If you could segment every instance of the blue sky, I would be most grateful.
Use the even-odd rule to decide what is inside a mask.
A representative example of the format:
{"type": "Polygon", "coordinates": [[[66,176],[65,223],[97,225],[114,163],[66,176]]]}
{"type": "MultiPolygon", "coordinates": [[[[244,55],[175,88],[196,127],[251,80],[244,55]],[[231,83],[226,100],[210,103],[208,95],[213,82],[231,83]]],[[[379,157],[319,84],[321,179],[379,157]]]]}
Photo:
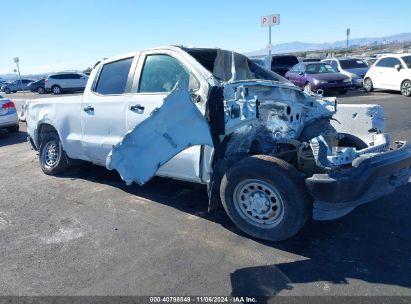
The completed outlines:
{"type": "Polygon", "coordinates": [[[295,41],[312,42],[331,42],[345,39],[345,28],[351,27],[352,38],[377,37],[411,31],[410,22],[411,1],[405,0],[376,1],[370,0],[319,1],[261,0],[248,1],[242,0],[209,0],[205,1],[185,0],[99,0],[13,0],[2,3],[1,13],[2,35],[0,63],[0,74],[11,73],[15,67],[13,57],[20,56],[22,74],[57,71],[67,69],[83,69],[92,65],[101,58],[160,45],[177,44],[204,46],[215,46],[243,52],[264,48],[268,42],[268,29],[260,27],[260,16],[275,13],[281,13],[281,25],[273,29],[273,44],[295,41]]]}

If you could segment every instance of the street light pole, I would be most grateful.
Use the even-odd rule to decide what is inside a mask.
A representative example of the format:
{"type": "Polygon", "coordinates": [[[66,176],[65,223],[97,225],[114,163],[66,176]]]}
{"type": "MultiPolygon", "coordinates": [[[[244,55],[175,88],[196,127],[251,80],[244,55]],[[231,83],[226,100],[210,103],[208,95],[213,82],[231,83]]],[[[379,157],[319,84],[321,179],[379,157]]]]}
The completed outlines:
{"type": "Polygon", "coordinates": [[[349,43],[350,29],[351,28],[347,28],[347,33],[346,31],[347,39],[346,48],[346,52],[348,55],[349,43]]]}

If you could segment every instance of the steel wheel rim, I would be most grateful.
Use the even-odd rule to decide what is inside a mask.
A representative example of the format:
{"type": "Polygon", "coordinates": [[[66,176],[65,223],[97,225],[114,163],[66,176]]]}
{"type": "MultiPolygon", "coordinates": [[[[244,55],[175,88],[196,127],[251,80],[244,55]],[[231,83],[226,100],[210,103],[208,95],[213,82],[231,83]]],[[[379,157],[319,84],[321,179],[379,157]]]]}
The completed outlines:
{"type": "Polygon", "coordinates": [[[58,94],[60,93],[60,88],[58,87],[54,87],[53,89],[53,93],[58,94]]]}
{"type": "Polygon", "coordinates": [[[402,90],[402,94],[407,96],[411,95],[411,83],[407,82],[403,84],[402,90]]]}
{"type": "Polygon", "coordinates": [[[364,82],[364,86],[367,91],[370,91],[371,89],[371,81],[372,80],[368,79],[364,82]]]}
{"type": "Polygon", "coordinates": [[[58,162],[60,158],[60,148],[57,142],[53,141],[49,141],[46,145],[44,149],[43,157],[43,161],[46,167],[51,168],[52,168],[57,165],[58,162]]]}
{"type": "Polygon", "coordinates": [[[233,198],[235,207],[240,216],[248,222],[256,226],[264,228],[271,228],[276,226],[281,222],[284,217],[285,210],[283,201],[277,190],[271,185],[263,181],[254,179],[247,179],[238,184],[234,189],[233,198]]]}

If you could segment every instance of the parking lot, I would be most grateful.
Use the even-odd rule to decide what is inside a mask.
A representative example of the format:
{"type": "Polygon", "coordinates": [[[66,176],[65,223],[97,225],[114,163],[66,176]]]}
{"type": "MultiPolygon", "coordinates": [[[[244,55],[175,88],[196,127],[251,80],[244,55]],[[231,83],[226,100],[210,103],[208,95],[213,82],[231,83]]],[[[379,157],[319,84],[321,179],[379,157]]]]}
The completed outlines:
{"type": "MultiPolygon", "coordinates": [[[[297,236],[285,242],[271,243],[253,239],[240,232],[230,221],[222,209],[212,214],[207,213],[208,200],[205,187],[156,177],[144,186],[126,186],[117,173],[98,166],[86,165],[73,169],[61,177],[52,177],[42,174],[36,154],[26,143],[25,126],[22,122],[20,133],[12,135],[4,132],[0,134],[0,268],[0,295],[245,295],[397,295],[411,296],[411,183],[390,195],[359,208],[344,218],[329,222],[309,222],[297,236]]],[[[411,99],[392,92],[350,92],[345,96],[339,96],[340,103],[377,103],[385,107],[387,129],[395,139],[411,140],[411,99]]],[[[19,109],[26,98],[51,97],[53,95],[21,94],[10,94],[19,109]]]]}

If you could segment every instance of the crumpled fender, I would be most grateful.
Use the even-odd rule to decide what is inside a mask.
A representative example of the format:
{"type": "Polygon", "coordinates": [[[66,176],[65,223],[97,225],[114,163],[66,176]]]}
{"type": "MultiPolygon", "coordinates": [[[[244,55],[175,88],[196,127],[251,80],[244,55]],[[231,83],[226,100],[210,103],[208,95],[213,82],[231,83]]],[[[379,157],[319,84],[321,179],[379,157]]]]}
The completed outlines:
{"type": "Polygon", "coordinates": [[[118,171],[122,179],[128,184],[135,182],[141,185],[145,183],[152,178],[160,167],[176,155],[189,147],[197,145],[207,145],[213,147],[213,143],[208,122],[192,100],[187,83],[178,83],[172,92],[165,98],[162,106],[154,110],[147,119],[136,126],[133,130],[129,131],[121,141],[113,147],[106,160],[106,167],[110,170],[114,169],[118,171]]]}

